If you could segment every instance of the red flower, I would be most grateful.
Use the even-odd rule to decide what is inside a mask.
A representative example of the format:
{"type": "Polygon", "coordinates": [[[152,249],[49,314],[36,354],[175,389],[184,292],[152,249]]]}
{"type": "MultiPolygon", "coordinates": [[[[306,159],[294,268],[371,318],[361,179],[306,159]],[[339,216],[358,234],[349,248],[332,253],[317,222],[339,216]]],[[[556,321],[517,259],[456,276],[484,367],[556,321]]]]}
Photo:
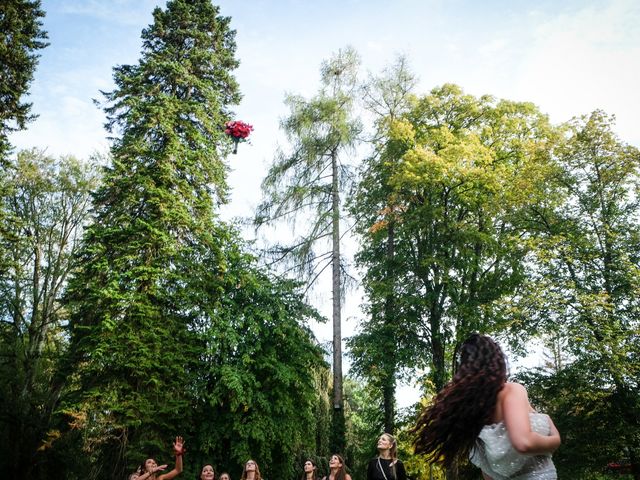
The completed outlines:
{"type": "Polygon", "coordinates": [[[250,134],[253,129],[253,126],[244,122],[240,121],[230,121],[225,124],[225,128],[224,133],[234,138],[234,140],[243,140],[247,138],[250,134]]]}

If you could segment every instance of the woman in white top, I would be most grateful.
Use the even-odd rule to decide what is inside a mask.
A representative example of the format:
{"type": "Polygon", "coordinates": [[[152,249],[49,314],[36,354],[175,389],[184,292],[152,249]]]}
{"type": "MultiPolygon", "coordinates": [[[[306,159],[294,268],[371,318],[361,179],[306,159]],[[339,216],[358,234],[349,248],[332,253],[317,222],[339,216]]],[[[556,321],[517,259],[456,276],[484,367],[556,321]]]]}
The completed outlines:
{"type": "Polygon", "coordinates": [[[480,468],[486,480],[553,480],[558,478],[550,454],[560,446],[560,436],[553,422],[547,415],[536,413],[530,406],[526,390],[521,384],[506,382],[506,362],[502,350],[491,338],[474,333],[462,345],[456,374],[437,396],[433,404],[425,409],[413,430],[416,453],[426,454],[431,460],[449,467],[457,460],[469,456],[472,462],[480,468]]]}

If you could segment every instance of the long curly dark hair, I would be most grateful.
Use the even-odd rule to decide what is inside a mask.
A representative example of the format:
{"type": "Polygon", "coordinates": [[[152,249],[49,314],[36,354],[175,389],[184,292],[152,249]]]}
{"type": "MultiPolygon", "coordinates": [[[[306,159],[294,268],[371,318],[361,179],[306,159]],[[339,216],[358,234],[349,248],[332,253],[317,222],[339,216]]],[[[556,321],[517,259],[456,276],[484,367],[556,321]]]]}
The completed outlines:
{"type": "Polygon", "coordinates": [[[489,337],[473,333],[461,346],[458,368],[452,380],[437,395],[434,402],[422,412],[412,432],[415,436],[413,441],[415,452],[427,455],[428,459],[449,468],[455,460],[467,457],[483,427],[491,423],[495,412],[498,394],[506,382],[507,373],[505,357],[499,345],[489,337]]]}

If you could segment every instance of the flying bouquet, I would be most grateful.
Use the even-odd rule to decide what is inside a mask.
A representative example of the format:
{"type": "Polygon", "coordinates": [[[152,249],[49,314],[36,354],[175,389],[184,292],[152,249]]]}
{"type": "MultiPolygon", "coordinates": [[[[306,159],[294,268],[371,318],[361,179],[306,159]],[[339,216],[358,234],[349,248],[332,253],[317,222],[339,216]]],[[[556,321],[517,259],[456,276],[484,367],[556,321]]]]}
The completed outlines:
{"type": "Polygon", "coordinates": [[[230,136],[234,144],[233,154],[237,154],[238,143],[246,141],[248,137],[253,130],[253,126],[244,122],[240,121],[230,121],[225,124],[225,128],[224,133],[230,136]]]}

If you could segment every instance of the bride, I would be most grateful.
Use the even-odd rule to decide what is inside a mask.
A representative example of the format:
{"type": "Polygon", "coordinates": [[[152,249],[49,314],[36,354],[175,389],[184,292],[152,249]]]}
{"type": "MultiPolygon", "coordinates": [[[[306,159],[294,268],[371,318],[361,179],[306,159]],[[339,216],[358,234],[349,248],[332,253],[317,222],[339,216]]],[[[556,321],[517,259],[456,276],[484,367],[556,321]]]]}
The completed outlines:
{"type": "Polygon", "coordinates": [[[437,396],[434,403],[423,411],[413,431],[415,435],[414,444],[416,452],[425,454],[433,461],[448,467],[456,461],[468,456],[473,464],[481,468],[485,480],[554,480],[558,477],[551,456],[561,443],[559,433],[549,416],[535,412],[529,403],[526,389],[521,384],[506,382],[506,362],[502,350],[491,338],[474,333],[461,346],[458,369],[453,379],[437,396]]]}

